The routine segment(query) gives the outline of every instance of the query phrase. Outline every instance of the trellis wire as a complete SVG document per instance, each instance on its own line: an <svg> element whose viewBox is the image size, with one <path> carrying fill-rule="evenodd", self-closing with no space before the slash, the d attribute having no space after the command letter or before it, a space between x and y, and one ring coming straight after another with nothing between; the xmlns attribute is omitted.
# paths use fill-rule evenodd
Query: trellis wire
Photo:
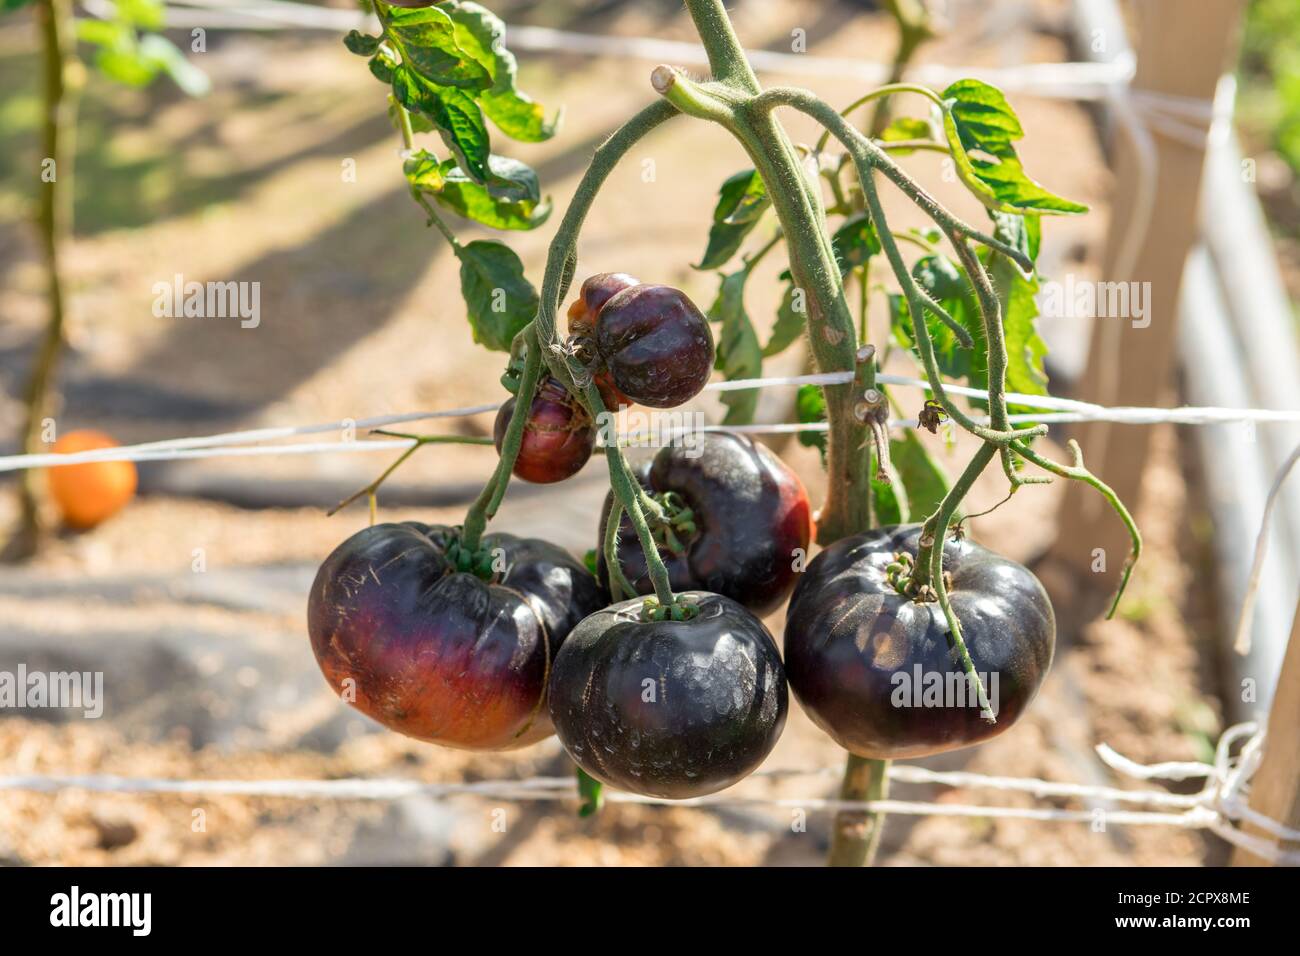
<svg viewBox="0 0 1300 956"><path fill-rule="evenodd" d="M441 410L344 419L301 426L272 427L163 440L82 452L0 456L0 472L110 461L141 462L287 454L327 454L409 449L413 440L406 439L256 445L272 439L379 428L431 419L465 417L496 411L496 403ZM1105 421L1137 425L1161 424L1218 425L1244 422L1271 423L1300 421L1300 411L1200 407L1160 408L1108 407L1075 400L1010 392L1006 396L1009 404L1045 410L1011 415L1011 422L1055 423ZM806 375L711 382L704 389L717 392L806 385L842 384L852 380L852 373L822 373ZM825 423L764 423L734 426L708 425L703 431L731 430L757 434L772 434L825 431ZM930 390L929 382L912 377L881 373L876 379L879 383ZM988 391L946 383L946 393L986 400ZM891 419L890 427L916 427L916 419ZM634 443L642 432L621 434L622 439ZM683 427L670 434L685 434L702 429Z"/></svg>
<svg viewBox="0 0 1300 956"><path fill-rule="evenodd" d="M1300 851L1282 849L1276 841L1300 841L1300 832L1249 809L1243 793L1258 765L1265 732L1253 722L1228 728L1220 738L1213 763L1174 762L1145 766L1125 758L1103 743L1096 748L1100 759L1119 774L1139 779L1206 780L1199 793L1184 795L1152 790L1125 790L1114 787L933 770L894 763L887 772L898 783L933 784L955 788L1024 793L1037 798L1094 800L1099 806L1087 810L928 802L891 799L857 801L820 797L750 797L725 793L673 801L614 790L605 793L608 802L686 807L753 806L806 811L857 811L918 816L941 816L1159 826L1210 830L1226 840L1276 864L1300 865ZM125 777L114 775L14 775L0 776L0 791L57 793L68 790L138 795L233 796L307 800L390 801L413 797L441 798L475 796L514 802L565 801L579 796L572 777L539 777L459 783L431 783L411 780L350 778L333 780L203 780ZM824 768L807 770L783 769L756 772L752 777L771 779L826 776ZM1109 802L1144 805L1164 810L1120 810L1104 808ZM1263 830L1272 840L1244 831L1232 824L1245 821ZM1237 758L1231 756L1232 745L1246 740Z"/></svg>

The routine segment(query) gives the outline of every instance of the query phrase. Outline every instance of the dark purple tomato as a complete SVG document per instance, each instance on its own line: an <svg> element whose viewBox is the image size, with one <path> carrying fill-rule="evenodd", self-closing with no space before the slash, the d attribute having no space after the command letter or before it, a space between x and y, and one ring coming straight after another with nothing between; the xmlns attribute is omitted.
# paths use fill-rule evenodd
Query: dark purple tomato
<svg viewBox="0 0 1300 956"><path fill-rule="evenodd" d="M805 556L815 530L808 495L799 477L765 446L735 433L717 432L694 436L703 444L664 446L639 477L652 495L670 506L689 508L691 524L673 530L671 539L661 534L660 554L668 569L674 590L706 590L725 595L761 616L775 610L789 595L797 580L796 559ZM624 573L640 594L653 593L640 543L626 514L620 526L619 554ZM606 499L598 541L603 542L605 527L613 501L612 493ZM608 578L602 546L597 545L598 573L603 581Z"/></svg>
<svg viewBox="0 0 1300 956"><path fill-rule="evenodd" d="M590 458L596 443L597 432L594 421L580 402L555 379L548 376L540 384L533 400L513 472L518 477L529 482L545 484L565 480L580 471ZM494 424L494 442L499 454L516 405L516 398L510 398L501 406Z"/></svg>
<svg viewBox="0 0 1300 956"><path fill-rule="evenodd" d="M983 719L976 689L969 684L938 602L919 603L899 593L887 578L887 568L902 552L915 557L920 526L890 526L840 540L814 558L796 587L788 611L784 640L786 666L791 688L813 721L845 749L864 757L882 759L919 757L965 747L994 737L1012 727L1036 695L1053 658L1055 627L1053 608L1038 579L1024 567L967 540L948 540L943 555L950 599L972 661L985 684L996 723Z"/></svg>
<svg viewBox="0 0 1300 956"><path fill-rule="evenodd" d="M456 528L410 522L372 526L345 540L323 563L310 590L308 624L314 654L329 685L360 711L398 733L446 746L478 750L505 750L530 744L552 733L545 702L546 680L561 643L580 620L605 604L607 599L591 574L565 551L547 542L500 533L482 537L482 557L502 569L489 580L456 570L447 552L456 540Z"/></svg>
<svg viewBox="0 0 1300 956"><path fill-rule="evenodd" d="M638 285L621 291L607 300L596 316L595 346L615 388L634 402L657 408L676 407L697 395L708 381L714 362L714 343L707 319L683 293L670 287L657 285Z"/></svg>
<svg viewBox="0 0 1300 956"><path fill-rule="evenodd" d="M556 657L550 684L550 713L558 736L574 761L592 777L622 790L678 800L719 791L750 774L765 758L779 739L787 715L787 691L780 656L772 637L756 617L729 598L703 592L685 592L677 598L698 608L697 616L687 621L643 621L642 598L613 605L586 618L574 629Z"/></svg>
<svg viewBox="0 0 1300 956"><path fill-rule="evenodd" d="M591 276L582 285L579 296L571 305L568 311L568 328L570 336L582 342L592 351L594 380L608 409L616 411L635 403L618 390L614 385L611 374L595 352L595 319L600 310L612 296L626 289L640 284L639 280L624 273L605 273Z"/></svg>

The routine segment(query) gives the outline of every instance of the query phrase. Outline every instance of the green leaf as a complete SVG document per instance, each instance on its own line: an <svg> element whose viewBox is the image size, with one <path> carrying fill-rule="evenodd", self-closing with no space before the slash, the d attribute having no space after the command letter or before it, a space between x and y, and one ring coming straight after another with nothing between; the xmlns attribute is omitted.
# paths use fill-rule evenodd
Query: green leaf
<svg viewBox="0 0 1300 956"><path fill-rule="evenodd" d="M882 132L880 139L886 142L896 142L926 140L933 140L936 136L936 132L929 121L922 119L903 117L895 118ZM889 150L894 155L910 155L914 153L914 149L896 149Z"/></svg>
<svg viewBox="0 0 1300 956"><path fill-rule="evenodd" d="M412 187L431 196L441 205L464 217L498 229L529 230L542 224L551 213L551 203L541 201L536 173L522 162L494 155L489 158L489 174L486 185L473 182L451 159L440 162L428 151L420 150L404 162L404 171Z"/></svg>
<svg viewBox="0 0 1300 956"><path fill-rule="evenodd" d="M827 416L824 395L820 386L807 384L799 387L796 402L796 410L798 421L806 424L827 422ZM807 447L816 447L820 452L824 467L826 463L827 445L828 437L826 431L805 431L798 434L799 443Z"/></svg>
<svg viewBox="0 0 1300 956"><path fill-rule="evenodd" d="M509 352L513 339L536 315L540 299L534 287L525 277L522 262L508 246L493 240L478 240L456 247L455 252L461 262L460 272L462 291L475 341L492 350Z"/></svg>
<svg viewBox="0 0 1300 956"><path fill-rule="evenodd" d="M912 429L906 429L901 439L891 439L890 446L892 470L905 491L908 513L905 520L920 521L933 514L948 491L949 481L944 471L931 456L926 446Z"/></svg>
<svg viewBox="0 0 1300 956"><path fill-rule="evenodd" d="M165 12L162 0L117 0L114 4L115 20L131 27L138 27L150 30L159 30L165 26Z"/></svg>
<svg viewBox="0 0 1300 956"><path fill-rule="evenodd" d="M431 121L463 170L477 183L484 183L487 177L490 152L489 136L482 112L476 102L461 90L448 87L440 88L430 83L403 63L395 68L392 79L394 96L406 109L423 114Z"/></svg>
<svg viewBox="0 0 1300 956"><path fill-rule="evenodd" d="M978 306L964 270L942 255L930 255L917 260L912 271L917 283L945 308L953 318L967 330L974 342L974 349L964 349L947 325L927 311L925 317L940 373L946 378L957 379L974 388L986 388L988 379L987 360L987 342ZM896 341L905 348L916 349L909 311L903 296L892 295L890 299L891 309L891 327ZM972 400L973 405L984 407L985 403L979 400Z"/></svg>
<svg viewBox="0 0 1300 956"><path fill-rule="evenodd" d="M368 57L374 55L378 50L381 42L380 37L371 36L354 29L346 35L343 42L346 48L352 53Z"/></svg>
<svg viewBox="0 0 1300 956"><path fill-rule="evenodd" d="M205 73L186 58L183 52L169 40L160 34L148 34L141 39L139 46L140 55L155 64L157 68L168 75L185 94L195 97L206 95L211 90L211 81Z"/></svg>
<svg viewBox="0 0 1300 956"><path fill-rule="evenodd" d="M505 24L487 9L475 3L450 1L439 5L454 22L456 43L488 71L492 86L480 94L479 102L487 116L507 135L519 141L538 142L551 138L558 127L560 116L548 123L543 106L517 89L517 61L505 46Z"/></svg>
<svg viewBox="0 0 1300 956"><path fill-rule="evenodd" d="M1048 394L1048 382L1044 364L1047 348L1037 331L1036 321L1039 314L1037 299L1039 284L1036 277L1024 275L1011 259L993 250L986 252L986 264L1000 302L1008 357L1006 381L1008 391L1044 396ZM1024 217L1006 214L994 214L994 236L1032 257L1036 257L1040 231L1038 216ZM1008 407L1012 413L1031 411L1025 407Z"/></svg>
<svg viewBox="0 0 1300 956"><path fill-rule="evenodd" d="M806 327L806 296L794 286L793 281L788 280L786 287L769 340L763 348L763 358L771 357L779 354L800 338Z"/></svg>
<svg viewBox="0 0 1300 956"><path fill-rule="evenodd" d="M103 48L98 51L95 58L95 65L104 75L113 80L129 86L142 87L147 85L155 79L160 69L155 61L140 55L138 49L133 48L125 50L113 48Z"/></svg>
<svg viewBox="0 0 1300 956"><path fill-rule="evenodd" d="M710 321L722 323L718 338L715 365L728 381L760 377L762 370L762 353L755 330L744 306L744 288L749 272L743 269L723 278L718 296L707 314ZM721 392L721 400L728 409L722 424L747 424L753 421L760 394L758 389Z"/></svg>
<svg viewBox="0 0 1300 956"><path fill-rule="evenodd" d="M437 87L460 87L475 91L488 90L494 82L488 69L458 44L455 24L447 12L436 6L421 8L390 7L386 34L401 55L402 65Z"/></svg>
<svg viewBox="0 0 1300 956"><path fill-rule="evenodd" d="M879 526L906 523L909 519L910 512L906 498L906 492L892 467L888 469L891 479L890 483L882 481L875 476L874 469L870 481L871 485L875 523Z"/></svg>
<svg viewBox="0 0 1300 956"><path fill-rule="evenodd" d="M34 2L34 0L0 0L0 13L18 10L24 6Z"/></svg>
<svg viewBox="0 0 1300 956"><path fill-rule="evenodd" d="M756 170L746 170L730 177L721 185L705 252L701 262L695 268L702 270L718 269L724 265L737 253L745 238L755 227L770 204L765 185Z"/></svg>
<svg viewBox="0 0 1300 956"><path fill-rule="evenodd" d="M386 52L380 49L370 60L368 64L371 73L382 82L389 84L393 83L398 63Z"/></svg>
<svg viewBox="0 0 1300 956"><path fill-rule="evenodd" d="M577 784L579 795L583 802L578 811L580 817L590 817L599 811L603 804L603 784L589 775L580 768L576 768Z"/></svg>
<svg viewBox="0 0 1300 956"><path fill-rule="evenodd" d="M879 253L882 249L874 227L865 213L860 213L849 218L837 229L832 238L832 246L842 274L845 275L854 268L861 267L873 256Z"/></svg>
<svg viewBox="0 0 1300 956"><path fill-rule="evenodd" d="M966 79L955 82L944 91L943 126L959 176L967 187L989 209L1002 212L1025 213L1075 214L1088 211L1086 206L1067 200L1048 191L1025 173L1012 144L1025 135L1016 115L1000 90L978 80Z"/></svg>

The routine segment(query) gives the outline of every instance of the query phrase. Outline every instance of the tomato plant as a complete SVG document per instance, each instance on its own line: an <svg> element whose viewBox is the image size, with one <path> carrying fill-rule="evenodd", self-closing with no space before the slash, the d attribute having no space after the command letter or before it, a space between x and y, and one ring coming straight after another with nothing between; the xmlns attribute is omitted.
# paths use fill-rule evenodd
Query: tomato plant
<svg viewBox="0 0 1300 956"><path fill-rule="evenodd" d="M900 81L903 64L935 27L919 3L890 2L901 31L894 80L837 108L804 89L760 86L720 0L684 0L711 63L708 79L661 65L649 77L658 98L600 144L552 238L540 289L527 280L518 256L497 241L461 242L444 213L504 230L537 229L551 212L532 169L492 152L487 120L514 140L537 141L555 133L542 108L518 90L501 22L477 3L447 0L415 11L378 3L381 34L346 39L388 89L390 113L407 149L404 169L414 197L460 261L462 291L474 340L510 355L503 380L520 409L567 392L594 421L632 401L668 408L697 394L712 369L731 381L762 376L764 361L802 342L824 383L799 390L797 410L828 471L815 537L825 549L798 586L789 614L791 681L819 724L850 750L841 794L847 801L883 796L887 758L973 743L1007 728L1026 707L1051 661L1052 610L1030 572L954 537L961 503L996 458L1011 490L1060 477L1094 486L1124 520L1134 543L1120 581L1121 591L1142 546L1135 524L1113 491L1085 467L1077 444L1067 465L1049 458L1036 443L1046 426L1013 423L1007 393L1047 394L1034 300L1043 217L1087 211L1028 177L1015 146L1025 133L1006 96L985 82L963 79L940 91ZM697 462L678 449L662 449L647 473L635 469L608 428L602 450L611 484L597 566L617 597L643 592L583 618L559 647L549 682L549 712L569 753L586 773L581 789L590 809L599 803L597 780L645 793L679 798L725 787L753 769L779 736L785 711L785 680L774 644L750 609L769 610L797 578L814 527L802 486L770 453L735 435L710 436ZM718 295L704 314L681 292L615 273L588 278L568 310L567 338L560 339L556 318L575 278L579 234L612 170L646 137L683 116L711 123L740 143L752 164L721 184L698 270L718 272ZM475 568L513 472L528 476L541 446L534 413L498 418L496 469L453 536L457 559ZM365 636L373 646L435 644L464 615L458 600L395 616L380 609L386 595L359 580L375 562L331 557L368 596ZM882 712L881 685L908 662L970 682L978 703L922 716ZM939 203L898 161L918 151L939 152L988 215L988 225L968 224ZM916 411L920 428L890 432L890 409L903 406L877 379L878 362L894 350L914 356L931 392ZM782 254L784 296L770 334L761 341L744 300L757 263ZM881 816L842 815L833 835L832 863L862 863L879 833ZM952 482L933 459L927 435L946 422L979 440L970 461ZM892 278L887 337L869 343L871 271L882 264ZM879 194L883 180L923 212L932 225L903 232L892 229ZM756 413L757 391L741 387L724 392L725 424L745 425ZM427 555L410 580L437 589L468 576ZM822 129L816 143L795 145L777 116L784 109L808 116ZM539 701L532 676L492 742L516 738L525 703ZM456 689L424 684L421 692L450 701L411 699L408 709L459 707ZM951 400L950 380L980 390L982 421ZM995 714L982 668L992 669L1008 693ZM885 107L904 94L925 106L919 115L896 115ZM515 684L504 674L473 689L485 699ZM833 608L861 626L853 638L827 616ZM416 135L437 132L443 152L416 145ZM870 104L865 134L849 118ZM563 421L582 421L566 402ZM845 290L856 289L856 316Z"/></svg>

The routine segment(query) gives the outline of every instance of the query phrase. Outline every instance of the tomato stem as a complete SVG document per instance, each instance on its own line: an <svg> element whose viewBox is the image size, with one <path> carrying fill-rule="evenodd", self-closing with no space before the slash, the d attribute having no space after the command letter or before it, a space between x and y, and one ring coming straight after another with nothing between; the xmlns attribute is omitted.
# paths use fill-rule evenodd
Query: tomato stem
<svg viewBox="0 0 1300 956"><path fill-rule="evenodd" d="M522 442L528 415L522 413L512 415L503 440L499 459L493 474L469 510L463 523L462 544L471 550L477 550L482 535L489 520L494 517L504 497ZM516 409L526 410L530 408L538 387L542 363L541 350L534 331L530 327L516 401Z"/></svg>
<svg viewBox="0 0 1300 956"><path fill-rule="evenodd" d="M44 73L42 155L50 166L42 171L37 219L48 288L49 313L24 392L25 417L20 438L21 451L30 455L40 452L59 362L65 346L66 295L63 256L65 244L72 233L76 120L85 71L77 56L73 10L71 0L44 0L35 6L43 42ZM5 558L22 559L36 553L41 529L40 503L44 476L40 469L27 469L19 476L19 525L4 550Z"/></svg>

